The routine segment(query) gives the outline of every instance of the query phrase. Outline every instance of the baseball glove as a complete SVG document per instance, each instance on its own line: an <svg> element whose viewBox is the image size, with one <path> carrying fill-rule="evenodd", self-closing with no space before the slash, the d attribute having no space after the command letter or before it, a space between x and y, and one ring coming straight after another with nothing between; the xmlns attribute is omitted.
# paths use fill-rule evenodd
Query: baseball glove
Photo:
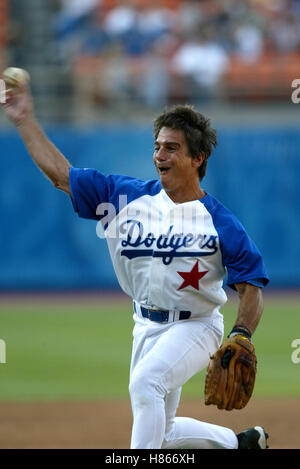
<svg viewBox="0 0 300 469"><path fill-rule="evenodd" d="M205 384L205 405L214 404L220 409L232 410L233 409L241 409L246 406L253 392L257 368L257 360L254 347L250 340L243 335L236 335L227 339L211 358L207 370Z"/></svg>

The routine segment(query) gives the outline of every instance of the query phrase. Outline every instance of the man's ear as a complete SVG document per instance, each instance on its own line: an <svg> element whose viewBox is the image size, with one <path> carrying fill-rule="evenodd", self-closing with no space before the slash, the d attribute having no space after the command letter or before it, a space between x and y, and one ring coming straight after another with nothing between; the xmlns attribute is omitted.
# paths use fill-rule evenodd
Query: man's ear
<svg viewBox="0 0 300 469"><path fill-rule="evenodd" d="M193 166L199 168L201 166L205 159L204 153L200 153L200 154L193 158L192 161Z"/></svg>

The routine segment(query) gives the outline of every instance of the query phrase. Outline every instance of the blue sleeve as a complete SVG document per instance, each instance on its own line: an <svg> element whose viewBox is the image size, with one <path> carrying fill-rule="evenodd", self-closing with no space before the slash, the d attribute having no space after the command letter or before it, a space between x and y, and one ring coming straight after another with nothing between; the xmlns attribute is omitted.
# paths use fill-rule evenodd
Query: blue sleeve
<svg viewBox="0 0 300 469"><path fill-rule="evenodd" d="M71 167L69 174L69 180L71 192L71 198L74 210L80 217L90 219L98 220L99 218L96 213L98 205L102 202L108 201L108 189L105 176L96 170L92 169L82 169Z"/></svg>
<svg viewBox="0 0 300 469"><path fill-rule="evenodd" d="M119 175L105 175L95 169L85 169L70 167L69 178L71 193L71 198L74 209L80 217L95 220L99 220L102 216L97 214L97 210L100 204L107 203L113 204L115 209L116 214L119 210L119 202L124 203L124 196L127 203L145 194L154 195L161 190L160 182L156 180L143 181L130 177Z"/></svg>
<svg viewBox="0 0 300 469"><path fill-rule="evenodd" d="M228 275L227 282L228 286L235 290L235 284L245 282L252 284L259 287L263 287L268 284L269 280L261 254L256 246L246 232L243 226L231 212L218 202L215 204L208 204L208 209L212 216L214 224L219 236L222 255L223 263L227 270Z"/></svg>
<svg viewBox="0 0 300 469"><path fill-rule="evenodd" d="M235 289L235 284L245 282L252 284L259 287L264 287L269 281L261 254L254 243L248 235L242 225L237 220L233 218L230 223L231 226L226 226L226 223L220 231L220 240L223 262L227 269L228 275L227 282L230 287Z"/></svg>

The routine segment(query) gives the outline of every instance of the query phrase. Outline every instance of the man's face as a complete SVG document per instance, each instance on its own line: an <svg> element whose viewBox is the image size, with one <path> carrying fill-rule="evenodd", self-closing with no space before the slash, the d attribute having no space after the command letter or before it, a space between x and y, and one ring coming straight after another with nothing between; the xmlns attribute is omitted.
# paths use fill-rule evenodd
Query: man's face
<svg viewBox="0 0 300 469"><path fill-rule="evenodd" d="M193 159L190 155L184 133L181 129L173 129L165 127L162 127L155 142L155 148L153 156L153 160L160 178L161 183L166 192L174 192L178 190L183 190L187 188L192 184L198 183L199 178L198 173L198 169L204 159L200 157Z"/></svg>

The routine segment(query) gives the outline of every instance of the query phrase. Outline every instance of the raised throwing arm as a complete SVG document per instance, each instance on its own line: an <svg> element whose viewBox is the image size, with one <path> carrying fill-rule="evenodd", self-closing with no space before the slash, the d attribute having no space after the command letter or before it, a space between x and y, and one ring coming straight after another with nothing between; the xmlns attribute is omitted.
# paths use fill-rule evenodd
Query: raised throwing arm
<svg viewBox="0 0 300 469"><path fill-rule="evenodd" d="M29 88L27 84L19 84L12 88L8 88L6 92L6 102L3 106L5 112L7 116L16 126L25 145L33 160L43 173L48 177L55 187L71 195L69 180L69 169L71 164L49 139L35 118L33 110L33 103Z"/></svg>

